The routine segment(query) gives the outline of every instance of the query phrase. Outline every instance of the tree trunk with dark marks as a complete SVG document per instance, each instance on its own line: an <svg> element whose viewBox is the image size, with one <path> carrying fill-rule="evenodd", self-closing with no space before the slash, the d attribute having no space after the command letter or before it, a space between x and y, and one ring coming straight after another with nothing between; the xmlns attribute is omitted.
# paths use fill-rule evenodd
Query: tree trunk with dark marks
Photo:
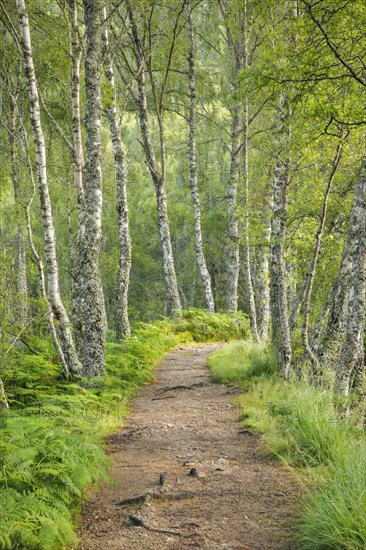
<svg viewBox="0 0 366 550"><path fill-rule="evenodd" d="M159 170L156 160L154 149L151 141L147 103L144 56L138 33L137 25L130 1L126 0L126 4L131 25L131 30L133 42L134 54L137 66L136 76L138 88L138 95L137 102L140 127L143 147L147 165L153 181L157 200L158 218L158 223L163 255L164 272L168 291L171 312L173 316L179 316L181 313L181 305L176 274L171 240L167 206L166 183L165 156L164 138L162 121L159 122L161 153L161 170Z"/></svg>
<svg viewBox="0 0 366 550"><path fill-rule="evenodd" d="M47 305L47 316L51 339L60 361L62 371L64 376L67 376L69 369L62 349L58 337L54 322L55 318L47 296L43 262L41 257L38 253L34 244L32 231L30 210L35 194L35 187L31 164L28 158L28 165L30 172L30 176L33 187L33 193L26 207L26 223L29 246L38 270L40 288L41 294Z"/></svg>
<svg viewBox="0 0 366 550"><path fill-rule="evenodd" d="M251 270L249 227L249 126L248 99L246 91L244 89L243 108L243 128L242 147L241 180L243 184L243 237L242 248L244 281L248 307L249 318L252 338L255 342L259 341L257 322L257 317ZM243 0L241 14L241 36L243 52L242 57L242 71L245 72L248 68L248 22L247 1Z"/></svg>
<svg viewBox="0 0 366 550"><path fill-rule="evenodd" d="M237 104L233 117L231 139L231 154L229 178L227 192L228 218L228 233L229 241L227 253L227 268L228 272L227 287L227 307L230 312L236 313L238 306L238 287L240 262L239 245L239 223L237 207L237 198L239 178L239 156L241 144L240 140L241 120L239 112L240 108Z"/></svg>
<svg viewBox="0 0 366 550"><path fill-rule="evenodd" d="M130 274L132 258L131 240L129 230L128 204L127 197L127 169L125 156L121 139L117 108L117 104L112 57L109 48L108 32L106 29L103 34L105 53L105 74L109 87L107 114L114 154L116 175L118 225L119 245L119 260L116 281L116 296L115 311L116 339L119 343L122 338L130 336L131 332L128 313L128 295ZM106 17L106 12L104 12L104 20Z"/></svg>
<svg viewBox="0 0 366 550"><path fill-rule="evenodd" d="M366 264L366 160L364 159L356 185L352 210L350 220L349 233L350 237L349 242L350 250L349 254L351 263L350 282L348 294L348 310L346 320L346 335L345 344L341 358L336 366L336 375L335 392L346 397L350 394L352 377L356 377L356 382L361 386L364 370L364 346L363 342L365 321Z"/></svg>
<svg viewBox="0 0 366 550"><path fill-rule="evenodd" d="M27 301L28 297L27 284L26 253L26 248L25 244L26 238L26 227L21 196L21 187L19 169L19 163L18 152L16 143L16 139L19 134L19 130L17 122L16 107L16 98L10 93L10 121L8 134L9 136L11 159L11 175L13 186L17 225L16 240L17 283L17 309L18 319L21 325L25 323L27 315Z"/></svg>
<svg viewBox="0 0 366 550"><path fill-rule="evenodd" d="M80 92L80 76L82 56L82 48L79 37L78 28L78 9L76 0L70 0L70 45L71 67L71 89L72 111L72 133L73 139L72 148L74 179L74 188L76 200L78 225L77 226L77 234L76 245L73 256L73 266L72 274L73 278L72 293L72 316L75 335L76 346L82 356L83 343L85 330L84 321L84 308L82 300L82 294L80 286L82 253L84 234L85 236L85 197L83 177L84 165L84 156L81 123Z"/></svg>
<svg viewBox="0 0 366 550"><path fill-rule="evenodd" d="M322 335L327 322L329 316L334 293L336 288L337 280L333 282L333 283L328 293L317 318L312 331L310 341L310 345L313 352L319 357L319 349L321 342Z"/></svg>
<svg viewBox="0 0 366 550"><path fill-rule="evenodd" d="M319 343L317 351L317 355L321 364L324 368L333 369L334 365L339 362L345 340L346 324L346 317L348 309L348 303L351 271L352 267L351 251L352 247L352 235L348 232L344 246L339 274L335 283L332 293L330 309L328 319L326 325L318 339ZM355 207L354 203L350 217L353 217L353 211Z"/></svg>
<svg viewBox="0 0 366 550"><path fill-rule="evenodd" d="M31 124L35 142L38 185L45 244L45 251L48 280L48 298L54 316L58 323L58 331L63 354L68 370L73 374L80 374L81 366L74 345L70 322L61 299L59 283L59 277L56 250L56 241L48 184L46 166L46 151L43 131L41 125L39 96L32 55L29 21L24 0L17 0L16 5L18 10L25 75L27 83L31 114Z"/></svg>
<svg viewBox="0 0 366 550"><path fill-rule="evenodd" d="M311 298L318 260L322 244L324 229L326 221L329 197L333 182L340 159L342 146L338 145L324 195L323 205L316 234L316 240L313 254L306 273L303 306L302 339L304 357L309 359L315 376L318 376L320 367L318 359L316 355L311 348L309 340L309 322Z"/></svg>
<svg viewBox="0 0 366 550"><path fill-rule="evenodd" d="M261 232L261 241L255 248L255 291L256 309L258 330L259 338L264 342L268 341L269 334L270 312L270 286L269 263L271 235L271 220L272 198L271 196L269 206L265 204L263 207L263 213L262 218L263 228Z"/></svg>
<svg viewBox="0 0 366 550"><path fill-rule="evenodd" d="M80 277L79 281L84 312L83 375L89 377L100 376L105 373L105 318L104 299L102 291L99 259L100 255L102 231L102 176L101 153L102 149L101 134L101 118L102 104L101 100L102 54L102 17L104 2L100 0L84 0L84 18L86 30L85 78L86 98L86 162L84 186L85 190L85 231L81 256Z"/></svg>
<svg viewBox="0 0 366 550"><path fill-rule="evenodd" d="M0 379L0 410L5 409L9 409L9 403L8 403L5 391L4 385L2 379Z"/></svg>
<svg viewBox="0 0 366 550"><path fill-rule="evenodd" d="M208 269L204 253L201 224L201 209L198 188L197 163L196 142L196 93L195 70L195 41L191 10L190 4L188 14L189 31L190 35L189 69L190 104L189 135L190 161L190 184L193 203L194 215L195 247L196 257L204 290L206 305L207 309L210 313L214 313L214 299L211 284L211 278Z"/></svg>
<svg viewBox="0 0 366 550"><path fill-rule="evenodd" d="M289 121L290 113L285 96L282 94L277 113L279 119L278 132L279 139L283 142L280 148L274 171L273 194L273 205L271 231L271 247L270 262L271 286L272 345L278 350L278 366L279 372L285 379L289 379L292 354L291 338L289 324L287 295L288 291L285 255L286 239L286 228L288 208L289 162L286 149L289 130Z"/></svg>
<svg viewBox="0 0 366 550"><path fill-rule="evenodd" d="M25 165L27 166L32 189L32 193L25 205L25 221L29 247L31 253L38 270L39 282L41 295L47 305L47 313L49 329L52 342L59 358L63 375L66 377L69 373L69 369L62 349L58 338L55 326L55 319L52 308L48 299L46 288L44 269L42 258L37 251L33 239L33 234L31 222L31 208L36 192L36 185L29 150L29 142L27 132L20 114L19 110L16 105L17 114L20 126L19 131L19 140Z"/></svg>

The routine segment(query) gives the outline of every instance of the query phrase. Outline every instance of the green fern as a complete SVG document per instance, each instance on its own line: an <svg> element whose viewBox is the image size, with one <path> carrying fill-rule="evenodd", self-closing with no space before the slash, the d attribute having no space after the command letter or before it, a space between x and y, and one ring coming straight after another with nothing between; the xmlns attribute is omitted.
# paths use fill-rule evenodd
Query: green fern
<svg viewBox="0 0 366 550"><path fill-rule="evenodd" d="M79 508L86 488L103 478L108 479L107 473L111 464L103 450L103 437L117 426L128 412L128 399L137 387L152 378L154 367L165 353L181 342L237 339L249 333L248 322L245 316L211 315L199 310L189 310L176 322L163 320L150 324L139 323L135 325L133 336L120 344L107 343L107 374L101 379L88 379L79 384L60 382L60 370L49 340L31 339L31 345L40 355L32 355L13 349L3 374L11 406L11 410L0 415L0 549L57 550L77 543L74 531L75 512Z"/></svg>

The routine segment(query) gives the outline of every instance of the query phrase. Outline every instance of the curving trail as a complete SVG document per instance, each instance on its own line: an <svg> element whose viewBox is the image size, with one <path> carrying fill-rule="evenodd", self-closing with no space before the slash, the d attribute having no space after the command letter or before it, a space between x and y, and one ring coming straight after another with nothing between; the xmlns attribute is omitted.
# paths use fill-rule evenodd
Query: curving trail
<svg viewBox="0 0 366 550"><path fill-rule="evenodd" d="M265 457L259 437L241 429L238 420L238 410L230 403L237 391L234 387L212 383L207 365L207 357L220 345L196 345L175 350L161 362L156 371L157 382L143 387L133 401L133 412L127 425L109 439L109 453L116 464L112 474L117 486L103 486L101 492L89 500L84 507L79 529L80 549L85 550L105 548L131 550L156 550L194 548L246 550L288 550L294 547L288 542L292 519L298 506L300 489L288 472L272 459ZM131 498L132 502L120 503Z"/></svg>

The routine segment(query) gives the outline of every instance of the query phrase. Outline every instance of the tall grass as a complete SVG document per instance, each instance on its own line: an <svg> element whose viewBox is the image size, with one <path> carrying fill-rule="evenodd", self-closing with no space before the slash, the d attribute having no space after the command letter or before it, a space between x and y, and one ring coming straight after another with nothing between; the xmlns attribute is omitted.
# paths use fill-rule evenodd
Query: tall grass
<svg viewBox="0 0 366 550"><path fill-rule="evenodd" d="M307 489L308 496L304 503L303 512L299 519L295 547L304 550L364 550L366 546L366 443L364 431L358 427L355 418L346 419L340 416L332 395L328 390L314 387L303 382L288 383L277 377L274 359L266 349L255 344L236 343L214 353L209 360L214 379L223 382L232 381L242 385L244 393L237 399L241 409L241 418L246 425L261 433L270 452L290 464L305 469L312 481L312 490Z"/></svg>
<svg viewBox="0 0 366 550"><path fill-rule="evenodd" d="M104 437L122 423L128 413L129 400L135 389L153 377L155 364L171 349L182 342L225 340L238 337L245 337L249 334L248 320L243 316L235 317L215 315L211 316L199 311L188 311L176 322L164 320L149 324L136 323L132 337L119 344L113 343L113 334L109 330L107 348L107 374L102 378L84 380L77 384L63 381L51 342L26 334L34 352L30 355L28 348L14 347L3 370L2 375L11 407L9 411L0 410L0 549L58 550L77 543L74 529L76 518L86 487L103 477L107 479L108 469L111 465L104 452Z"/></svg>
<svg viewBox="0 0 366 550"><path fill-rule="evenodd" d="M351 440L347 453L339 453L328 467L327 481L314 492L310 494L305 504L303 513L299 521L299 529L297 540L299 549L304 550L332 549L337 550L360 550L366 548L366 450L365 445L354 445Z"/></svg>
<svg viewBox="0 0 366 550"><path fill-rule="evenodd" d="M256 344L249 342L237 342L223 348L211 355L209 359L209 364L214 380L223 383L233 381L239 381L248 380L250 377L258 375L270 375L276 373L276 362L273 356L266 352L265 348Z"/></svg>

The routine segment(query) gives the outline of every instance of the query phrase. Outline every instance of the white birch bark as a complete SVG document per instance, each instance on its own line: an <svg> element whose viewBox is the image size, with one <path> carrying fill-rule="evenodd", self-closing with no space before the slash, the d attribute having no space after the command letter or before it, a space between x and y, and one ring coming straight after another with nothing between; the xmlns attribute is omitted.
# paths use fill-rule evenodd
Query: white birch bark
<svg viewBox="0 0 366 550"><path fill-rule="evenodd" d="M69 369L57 335L54 320L54 315L47 294L44 269L42 258L37 251L33 239L33 234L31 222L31 208L36 192L36 185L29 150L29 142L27 132L20 114L18 107L16 105L16 110L20 125L19 133L22 152L24 157L24 161L27 166L32 189L32 193L25 206L25 215L26 231L28 239L29 248L38 270L39 282L41 295L47 305L47 316L51 339L60 361L62 372L65 377L69 374Z"/></svg>
<svg viewBox="0 0 366 550"><path fill-rule="evenodd" d="M255 249L255 292L256 308L258 331L260 339L265 343L268 339L269 335L270 317L270 283L269 264L271 233L271 217L270 213L272 209L272 196L269 200L269 206L264 205L263 209L262 222L261 240Z"/></svg>
<svg viewBox="0 0 366 550"><path fill-rule="evenodd" d="M328 207L328 201L334 178L340 160L341 150L341 145L338 145L324 195L323 205L315 238L315 245L312 257L307 270L305 281L305 286L303 304L302 341L305 358L309 359L316 377L319 373L320 367L318 359L316 355L311 348L309 340L309 321L312 291L320 252L321 248Z"/></svg>
<svg viewBox="0 0 366 550"><path fill-rule="evenodd" d="M82 253L85 230L85 197L83 177L84 167L84 156L81 124L80 91L80 79L82 55L82 50L78 30L78 9L76 0L70 0L70 40L71 74L72 126L72 135L73 139L72 148L74 179L74 187L77 210L77 218L78 222L76 244L72 260L73 260L72 273L73 277L72 294L72 316L75 335L76 346L82 356L83 342L85 334L83 296L80 286Z"/></svg>
<svg viewBox="0 0 366 550"><path fill-rule="evenodd" d="M249 214L248 209L249 187L248 140L249 123L248 118L248 100L246 91L242 89L241 82L242 75L248 67L248 35L247 2L244 0L238 8L239 28L237 32L233 31L229 22L227 5L223 2L219 2L220 9L226 21L226 34L228 46L234 60L233 79L233 93L231 149L230 169L227 194L228 212L228 232L229 240L227 264L228 276L227 284L228 288L227 306L229 311L236 312L238 305L238 285L240 269L240 242L242 238L243 250L243 274L252 336L255 341L259 340L257 325L256 309L251 270L249 232ZM238 200L238 192L243 196L244 209L239 211Z"/></svg>
<svg viewBox="0 0 366 550"><path fill-rule="evenodd" d="M243 267L244 280L246 292L250 325L252 338L255 342L259 342L259 337L257 325L257 317L254 293L252 280L250 250L249 227L249 134L249 130L248 99L246 91L244 91L243 106L243 124L242 161L241 172L242 170L244 208L243 217L243 243L242 247ZM248 24L247 1L243 0L241 14L241 36L243 52L242 61L242 72L248 70Z"/></svg>
<svg viewBox="0 0 366 550"><path fill-rule="evenodd" d="M25 322L27 315L27 301L28 297L27 284L26 254L25 239L26 229L23 208L21 202L21 193L19 177L19 162L16 144L16 137L18 133L16 111L16 98L10 93L10 121L8 134L9 136L11 159L11 176L12 180L16 212L17 229L16 238L17 274L17 308L18 318L21 324Z"/></svg>
<svg viewBox="0 0 366 550"><path fill-rule="evenodd" d="M190 4L188 14L188 19L190 39L190 47L188 60L189 68L190 106L189 130L190 184L193 203L194 215L195 247L196 257L204 290L205 298L207 309L210 313L214 313L215 308L210 275L208 270L203 248L203 244L201 222L201 210L199 193L198 188L197 162L196 141L196 90L195 67L195 41L191 10Z"/></svg>
<svg viewBox="0 0 366 550"><path fill-rule="evenodd" d="M35 73L32 54L29 22L24 0L16 0L19 19L24 66L31 112L31 122L36 150L36 159L39 194L44 235L46 260L48 280L48 298L54 315L58 323L58 330L63 354L70 373L75 374L80 374L81 366L75 350L69 319L61 299L56 251L56 239L53 221L51 203L49 194L46 165L46 153L44 137L40 117L40 107L37 83Z"/></svg>
<svg viewBox="0 0 366 550"><path fill-rule="evenodd" d="M127 192L127 169L125 155L122 144L118 117L116 93L112 58L109 46L108 32L106 28L103 37L104 41L105 55L105 74L109 87L107 114L114 154L116 175L118 227L119 245L119 260L116 281L116 298L115 309L116 341L119 342L123 337L127 337L131 335L130 323L128 313L128 295L132 256L131 239L129 231L129 222ZM104 19L106 19L106 11L104 11Z"/></svg>
<svg viewBox="0 0 366 550"><path fill-rule="evenodd" d="M357 381L360 385L363 378L364 362L364 346L363 342L365 319L366 266L366 162L364 158L356 185L352 210L349 224L351 268L348 302L348 309L346 321L346 338L341 359L336 366L336 375L335 392L347 397L351 389L351 380L356 368L361 372L357 372Z"/></svg>
<svg viewBox="0 0 366 550"><path fill-rule="evenodd" d="M44 270L43 262L34 245L30 210L35 194L35 186L33 177L31 164L28 158L28 166L33 187L33 193L26 207L26 223L29 246L38 270L39 281L41 294L47 305L47 313L49 329L52 342L60 361L62 372L65 377L69 374L69 368L67 363L57 335L57 333L54 322L54 314L47 295Z"/></svg>
<svg viewBox="0 0 366 550"><path fill-rule="evenodd" d="M292 351L288 312L288 289L285 256L287 212L288 206L289 164L289 159L282 160L281 156L287 157L286 147L289 121L289 111L285 96L282 95L277 114L279 121L278 133L279 139L283 141L274 172L273 193L273 205L271 231L271 242L272 240L270 259L271 288L272 343L278 350L279 360L278 364L279 372L285 379L289 379L292 355Z"/></svg>
<svg viewBox="0 0 366 550"><path fill-rule="evenodd" d="M143 53L139 39L137 26L130 1L126 0L126 4L131 25L134 53L137 65L137 72L136 76L138 88L138 110L142 141L146 159L146 163L150 172L154 184L157 201L159 231L163 254L164 272L169 296L170 306L173 316L179 316L181 312L181 305L176 274L171 240L167 206L166 183L165 156L164 136L162 122L159 118L161 166L160 172L157 164L154 149L151 140L147 105L145 72L144 59Z"/></svg>
<svg viewBox="0 0 366 550"><path fill-rule="evenodd" d="M314 325L311 336L310 341L310 346L312 350L317 356L319 359L319 349L323 332L329 317L331 306L332 303L337 281L334 281L329 291Z"/></svg>
<svg viewBox="0 0 366 550"><path fill-rule="evenodd" d="M9 404L7 400L7 399L3 382L1 378L0 379L0 410L3 409L9 409Z"/></svg>
<svg viewBox="0 0 366 550"><path fill-rule="evenodd" d="M319 361L324 367L333 369L334 365L339 362L345 340L346 324L346 317L348 309L348 302L352 264L351 252L352 248L352 235L348 232L344 246L339 274L334 286L328 319L325 328L322 332L317 350L317 354ZM350 218L353 216L354 203L352 207Z"/></svg>
<svg viewBox="0 0 366 550"><path fill-rule="evenodd" d="M227 263L228 276L227 281L227 307L230 312L236 313L238 308L238 286L240 265L239 246L239 223L237 207L237 200L239 173L239 156L241 144L240 136L241 126L240 107L238 104L233 115L231 139L231 153L230 168L227 194L228 216L228 233L229 239Z"/></svg>
<svg viewBox="0 0 366 550"><path fill-rule="evenodd" d="M104 2L100 0L84 0L84 18L86 30L85 78L86 98L86 148L85 191L85 232L81 254L80 276L79 283L83 301L84 327L83 358L83 375L89 377L100 376L105 373L105 334L106 330L104 300L102 291L99 260L102 234L102 210L101 119L102 104L101 99L102 55L102 13Z"/></svg>
<svg viewBox="0 0 366 550"><path fill-rule="evenodd" d="M257 314L252 280L251 265L250 240L249 237L249 185L248 142L248 107L245 99L244 120L243 151L243 161L242 165L243 175L244 198L243 229L243 243L242 250L243 272L248 309L251 332L252 337L255 342L259 342L259 337L257 323Z"/></svg>

